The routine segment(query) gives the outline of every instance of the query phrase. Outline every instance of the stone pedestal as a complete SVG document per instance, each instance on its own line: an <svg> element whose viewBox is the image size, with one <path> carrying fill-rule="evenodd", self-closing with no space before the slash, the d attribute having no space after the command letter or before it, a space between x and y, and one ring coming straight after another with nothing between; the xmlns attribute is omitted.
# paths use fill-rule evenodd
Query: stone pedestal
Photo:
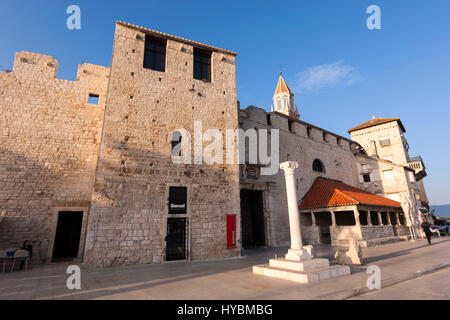
<svg viewBox="0 0 450 320"><path fill-rule="evenodd" d="M299 283L310 283L351 274L349 266L330 266L328 259L313 259L301 261L293 261L285 259L271 259L267 265L253 266L253 273L259 275L291 281Z"/></svg>
<svg viewBox="0 0 450 320"><path fill-rule="evenodd" d="M297 162L287 161L280 166L285 173L286 181L286 190L288 201L288 207L290 228L291 246L284 259L271 259L268 265L253 266L253 272L256 274L302 283L309 283L350 274L350 268L347 266L334 266L330 267L328 259L314 259L313 246L303 246L301 237L300 220L296 193L294 171L299 166Z"/></svg>

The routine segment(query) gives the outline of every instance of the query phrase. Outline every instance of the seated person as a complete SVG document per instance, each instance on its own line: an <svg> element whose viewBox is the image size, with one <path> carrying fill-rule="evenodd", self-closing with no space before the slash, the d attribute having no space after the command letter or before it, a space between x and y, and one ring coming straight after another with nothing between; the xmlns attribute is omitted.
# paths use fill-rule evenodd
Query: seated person
<svg viewBox="0 0 450 320"><path fill-rule="evenodd" d="M28 251L29 255L29 257L27 258L31 259L33 254L32 249L33 251L32 242L31 240L27 240L26 241L25 240L21 249L22 250L24 250ZM21 265L21 269L23 269L25 262L22 262Z"/></svg>

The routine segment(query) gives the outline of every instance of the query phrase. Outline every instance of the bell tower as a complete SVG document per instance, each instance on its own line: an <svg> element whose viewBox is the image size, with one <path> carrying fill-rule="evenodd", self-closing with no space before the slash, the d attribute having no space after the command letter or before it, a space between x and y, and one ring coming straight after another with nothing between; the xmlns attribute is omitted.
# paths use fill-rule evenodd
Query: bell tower
<svg viewBox="0 0 450 320"><path fill-rule="evenodd" d="M295 103L294 99L294 95L287 85L282 75L282 72L280 72L280 76L273 99L272 111L278 112L286 115L293 118L298 119L299 117L298 109Z"/></svg>

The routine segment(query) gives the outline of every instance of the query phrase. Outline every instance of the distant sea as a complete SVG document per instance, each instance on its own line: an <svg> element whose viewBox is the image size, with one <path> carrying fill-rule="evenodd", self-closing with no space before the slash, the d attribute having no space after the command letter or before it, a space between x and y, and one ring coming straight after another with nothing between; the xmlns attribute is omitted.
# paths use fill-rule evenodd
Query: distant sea
<svg viewBox="0 0 450 320"><path fill-rule="evenodd" d="M434 210L435 210L435 216L440 217L450 217L450 204L446 205L437 205L433 206L432 204L431 209Z"/></svg>

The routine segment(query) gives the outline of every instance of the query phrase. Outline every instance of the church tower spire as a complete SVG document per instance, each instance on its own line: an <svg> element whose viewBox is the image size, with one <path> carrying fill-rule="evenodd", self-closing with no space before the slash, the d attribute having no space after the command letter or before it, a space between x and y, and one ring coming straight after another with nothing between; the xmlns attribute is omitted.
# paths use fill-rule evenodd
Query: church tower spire
<svg viewBox="0 0 450 320"><path fill-rule="evenodd" d="M299 117L298 109L295 103L294 99L294 95L287 85L282 75L282 72L280 72L280 77L276 89L273 99L273 103L272 110L286 115L293 118L298 119Z"/></svg>

